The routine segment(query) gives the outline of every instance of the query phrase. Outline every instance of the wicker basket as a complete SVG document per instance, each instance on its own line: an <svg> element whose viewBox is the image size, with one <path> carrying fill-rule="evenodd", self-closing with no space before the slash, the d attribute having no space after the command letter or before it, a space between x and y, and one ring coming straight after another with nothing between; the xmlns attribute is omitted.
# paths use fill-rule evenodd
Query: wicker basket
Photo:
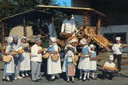
<svg viewBox="0 0 128 85"><path fill-rule="evenodd" d="M50 55L50 53L45 53L43 56L43 58L47 59Z"/></svg>
<svg viewBox="0 0 128 85"><path fill-rule="evenodd" d="M5 62L9 62L13 59L9 56L3 56L3 61Z"/></svg>
<svg viewBox="0 0 128 85"><path fill-rule="evenodd" d="M53 61L57 61L59 57L58 55L55 55L51 56L51 57Z"/></svg>
<svg viewBox="0 0 128 85"><path fill-rule="evenodd" d="M24 53L24 51L25 50L21 49L19 50L18 51L19 55L20 54Z"/></svg>
<svg viewBox="0 0 128 85"><path fill-rule="evenodd" d="M78 55L74 55L74 60L77 61L78 61L79 58Z"/></svg>
<svg viewBox="0 0 128 85"><path fill-rule="evenodd" d="M24 48L27 48L29 45L27 42L24 46Z"/></svg>
<svg viewBox="0 0 128 85"><path fill-rule="evenodd" d="M15 52L11 52L11 55L17 55L19 53Z"/></svg>

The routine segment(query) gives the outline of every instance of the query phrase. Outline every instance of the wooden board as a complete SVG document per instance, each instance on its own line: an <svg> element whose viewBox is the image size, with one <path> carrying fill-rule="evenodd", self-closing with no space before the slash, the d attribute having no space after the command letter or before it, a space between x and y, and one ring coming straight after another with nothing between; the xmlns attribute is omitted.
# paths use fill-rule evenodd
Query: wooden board
<svg viewBox="0 0 128 85"><path fill-rule="evenodd" d="M106 16L102 13L92 8L88 8L78 7L73 7L59 6L55 6L41 5L37 5L37 8L40 9L50 9L57 10L62 12L66 12L64 13L69 12L73 14L79 15L83 15L87 13L92 14L96 14L96 15L105 17Z"/></svg>
<svg viewBox="0 0 128 85"><path fill-rule="evenodd" d="M24 30L23 26L17 26L13 28L12 28L9 34L9 36L16 35L18 35L18 38L20 38L24 36ZM27 31L26 29L27 33L27 38L29 38L34 35L33 34L32 26L26 26Z"/></svg>

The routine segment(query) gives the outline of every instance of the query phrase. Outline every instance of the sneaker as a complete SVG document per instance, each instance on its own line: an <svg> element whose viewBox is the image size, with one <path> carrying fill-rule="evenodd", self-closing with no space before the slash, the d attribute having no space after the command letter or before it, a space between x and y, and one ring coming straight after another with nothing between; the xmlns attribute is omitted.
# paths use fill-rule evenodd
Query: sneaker
<svg viewBox="0 0 128 85"><path fill-rule="evenodd" d="M97 80L97 78L96 77L92 77L93 80Z"/></svg>
<svg viewBox="0 0 128 85"><path fill-rule="evenodd" d="M86 81L86 78L83 78L83 81Z"/></svg>
<svg viewBox="0 0 128 85"><path fill-rule="evenodd" d="M5 80L10 81L10 78L8 77L5 78L7 79Z"/></svg>
<svg viewBox="0 0 128 85"><path fill-rule="evenodd" d="M24 78L25 78L25 75L23 74L20 75Z"/></svg>
<svg viewBox="0 0 128 85"><path fill-rule="evenodd" d="M27 77L30 75L26 74L24 75Z"/></svg>
<svg viewBox="0 0 128 85"><path fill-rule="evenodd" d="M20 76L18 76L17 79L22 79L22 77Z"/></svg>
<svg viewBox="0 0 128 85"><path fill-rule="evenodd" d="M2 81L6 81L6 77L5 79L3 76Z"/></svg>
<svg viewBox="0 0 128 85"><path fill-rule="evenodd" d="M75 83L75 81L72 81L72 83Z"/></svg>
<svg viewBox="0 0 128 85"><path fill-rule="evenodd" d="M71 81L67 80L67 84L68 83Z"/></svg>
<svg viewBox="0 0 128 85"><path fill-rule="evenodd" d="M14 80L17 80L17 77L15 77Z"/></svg>
<svg viewBox="0 0 128 85"><path fill-rule="evenodd" d="M83 79L81 78L83 77L79 77L79 80Z"/></svg>
<svg viewBox="0 0 128 85"><path fill-rule="evenodd" d="M41 80L40 76L39 78L38 76L37 80Z"/></svg>
<svg viewBox="0 0 128 85"><path fill-rule="evenodd" d="M55 76L52 76L51 79L55 79Z"/></svg>

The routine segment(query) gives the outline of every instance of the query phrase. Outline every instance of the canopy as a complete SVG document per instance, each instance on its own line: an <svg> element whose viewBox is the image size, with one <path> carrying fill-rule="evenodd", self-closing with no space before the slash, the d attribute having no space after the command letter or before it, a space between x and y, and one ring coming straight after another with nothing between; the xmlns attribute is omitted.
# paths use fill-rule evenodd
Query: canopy
<svg viewBox="0 0 128 85"><path fill-rule="evenodd" d="M49 10L47 9L57 10L65 13L70 12L71 14L80 15L90 14L93 15L93 14L98 16L107 17L102 13L100 12L93 9L94 8L89 8L77 7L73 7L59 6L55 6L41 5L37 5L37 9L45 9Z"/></svg>
<svg viewBox="0 0 128 85"><path fill-rule="evenodd" d="M51 17L50 13L44 12L42 10L30 9L32 10L28 10L20 13L15 14L11 16L10 16L0 19L0 22L5 21L7 22L11 20L16 18L20 20L23 18L30 19L36 19L34 18L38 19L41 19L46 18L44 19L49 18L50 15Z"/></svg>

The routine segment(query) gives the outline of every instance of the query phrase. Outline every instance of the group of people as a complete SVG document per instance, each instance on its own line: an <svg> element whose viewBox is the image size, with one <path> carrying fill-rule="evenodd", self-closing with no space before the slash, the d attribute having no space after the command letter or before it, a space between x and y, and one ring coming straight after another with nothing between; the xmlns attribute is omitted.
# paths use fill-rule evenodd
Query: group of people
<svg viewBox="0 0 128 85"><path fill-rule="evenodd" d="M51 76L50 79L51 81L56 79L56 75L61 73L64 72L67 79L67 82L70 82L70 78L73 83L75 81L74 78L74 77L76 73L76 69L77 67L80 73L79 80L84 80L82 81L90 80L90 76L92 79L96 79L96 77L95 73L97 70L97 61L99 58L96 53L95 50L96 46L93 44L89 44L85 38L83 38L80 40L79 40L75 37L73 37L76 30L75 21L71 19L71 14L70 14L68 15L66 21L65 19L62 25L61 33L71 33L72 35L72 37L66 42L66 46L64 48L64 53L65 55L63 61L64 59L63 65L61 65L60 54L60 50L61 50L58 44L57 43L57 38L52 36L52 34L50 31L49 36L50 34L49 41L49 47L46 49L42 48L42 46L43 42L42 42L41 38L37 37L35 39L35 44L30 47L28 42L27 41L26 37L22 37L22 38L18 40L18 36L17 35L13 35L13 36L7 38L7 43L6 47L5 54L6 55L11 58L10 62L5 62L4 65L4 73L3 80L10 81L18 79L21 79L22 77L29 76L30 73L31 75L31 80L34 82L36 82L40 80L41 79L40 76L41 67L43 56L46 54L48 54L47 61L47 74ZM121 68L121 60L122 48L128 46L128 45L122 45L120 42L121 37L117 37L116 40L117 43L112 46L112 51L113 49L114 53L113 55L110 55L109 60L103 65L105 66L113 68L117 67L116 66L113 61L117 58L118 62L117 68L118 68L120 72ZM109 74L109 79L112 79L114 75L113 75L115 71L114 70L102 69L104 79L106 78L106 74ZM76 48L78 44L83 48L82 49L80 53L78 53ZM52 26L49 21L48 26L50 30L52 27ZM18 53L19 49L20 51L21 49L24 50L21 54L21 52ZM18 54L13 54L13 52L15 52Z"/></svg>
<svg viewBox="0 0 128 85"><path fill-rule="evenodd" d="M18 40L18 36L16 35L7 38L7 44L6 48L5 53L8 57L11 57L11 61L7 62L4 63L4 73L3 80L10 81L23 78L24 77L29 76L30 73L31 75L31 80L35 82L38 82L36 81L40 80L40 74L43 55L44 55L49 52L49 56L47 58L47 74L51 76L51 79L49 80L55 80L57 74L64 72L66 73L67 81L68 83L70 80L70 76L72 80L73 83L76 70L76 68L78 68L80 73L79 80L84 80L82 81L90 80L90 78L95 79L96 79L95 73L97 70L97 61L99 58L96 53L95 50L96 46L92 44L88 44L85 38L81 39L79 42L82 48L82 51L79 53L77 52L76 47L78 43L78 39L76 37L72 37L67 43L67 44L64 49L65 55L63 65L61 65L60 57L60 53L59 53L61 49L60 48L57 44L57 39L54 37L50 37L50 44L48 48L47 49L43 49L41 46L43 42L42 41L39 37L35 38L35 44L30 48L28 43L26 37L22 37L22 38ZM114 54L114 56L112 55L110 55L109 61L104 64L104 66L112 67L115 68L116 66L113 62L116 57L119 58L118 56L122 54ZM104 76L103 76L105 79L107 73L108 75L109 73L109 77L111 80L114 76L114 71L106 70L103 69L102 71ZM114 53L118 51L123 47L120 47L120 49L117 49L117 44L114 44L112 48L114 51ZM17 52L22 49L24 50L24 52L15 54L13 54L13 52ZM119 64L118 67L119 71L121 70L120 63L117 64ZM78 62L77 60L78 56L80 57ZM118 36L116 39L117 39L118 42ZM79 55L76 57L74 56ZM31 69L31 73L30 71Z"/></svg>
<svg viewBox="0 0 128 85"><path fill-rule="evenodd" d="M28 76L29 76L30 66L30 60L29 47L29 43L27 43L27 41L26 37L22 37L22 38L18 40L18 36L17 35L13 35L15 36L9 37L7 38L7 42L6 46L5 55L8 55L6 56L11 57L11 60L8 62L4 62L4 71L3 82L4 80L11 81L14 79L17 80L15 79L20 79L23 77ZM19 51L20 49L24 49L24 51L21 55L21 53L18 53L18 49ZM19 75L19 72L21 72L22 77ZM14 54L14 52L17 52L17 53Z"/></svg>

